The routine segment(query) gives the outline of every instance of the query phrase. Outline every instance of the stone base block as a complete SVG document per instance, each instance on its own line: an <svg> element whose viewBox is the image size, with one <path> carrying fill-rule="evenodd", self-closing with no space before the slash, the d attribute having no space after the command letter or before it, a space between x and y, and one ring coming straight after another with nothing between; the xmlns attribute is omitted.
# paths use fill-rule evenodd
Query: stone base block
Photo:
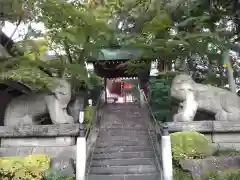
<svg viewBox="0 0 240 180"><path fill-rule="evenodd" d="M0 157L19 156L25 156L33 154L44 154L50 157L50 158L59 157L66 158L70 158L75 159L76 157L76 146L70 146L66 147L4 147L0 148Z"/></svg>

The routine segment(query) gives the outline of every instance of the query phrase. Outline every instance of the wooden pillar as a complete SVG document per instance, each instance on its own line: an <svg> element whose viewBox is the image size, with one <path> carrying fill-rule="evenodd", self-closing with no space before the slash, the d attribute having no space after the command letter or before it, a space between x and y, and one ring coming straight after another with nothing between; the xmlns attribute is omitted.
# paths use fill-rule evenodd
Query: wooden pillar
<svg viewBox="0 0 240 180"><path fill-rule="evenodd" d="M104 84L105 94L104 92L105 96L105 104L107 104L107 79L108 78L104 77Z"/></svg>

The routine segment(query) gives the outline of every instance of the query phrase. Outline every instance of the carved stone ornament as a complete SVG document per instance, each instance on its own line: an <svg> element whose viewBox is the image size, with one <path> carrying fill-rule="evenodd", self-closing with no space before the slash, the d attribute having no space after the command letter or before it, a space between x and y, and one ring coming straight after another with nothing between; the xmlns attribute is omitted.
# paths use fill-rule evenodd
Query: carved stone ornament
<svg viewBox="0 0 240 180"><path fill-rule="evenodd" d="M195 83L189 75L181 74L176 76L173 80L171 87L171 96L181 102L181 106L177 114L175 114L173 120L176 121L193 121L195 115L198 110L208 112L215 114L215 119L218 121L238 121L240 118L240 97L235 93L233 93L227 90L203 84Z"/></svg>

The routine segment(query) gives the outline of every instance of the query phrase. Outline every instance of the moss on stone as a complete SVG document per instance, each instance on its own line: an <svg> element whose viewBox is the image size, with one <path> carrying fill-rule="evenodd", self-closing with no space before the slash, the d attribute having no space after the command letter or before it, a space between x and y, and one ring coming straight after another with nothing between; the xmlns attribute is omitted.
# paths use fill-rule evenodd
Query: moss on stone
<svg viewBox="0 0 240 180"><path fill-rule="evenodd" d="M84 113L84 123L87 124L91 124L93 118L94 112L94 107L89 107L89 106L85 108Z"/></svg>
<svg viewBox="0 0 240 180"><path fill-rule="evenodd" d="M213 172L208 173L207 176L206 180L239 180L240 178L240 169L228 169L226 170L225 170Z"/></svg>
<svg viewBox="0 0 240 180"><path fill-rule="evenodd" d="M181 168L174 168L173 171L173 180L193 180L192 175L191 177L190 173L187 172L182 170Z"/></svg>
<svg viewBox="0 0 240 180"><path fill-rule="evenodd" d="M225 149L223 150L219 149L215 151L213 155L214 156L240 156L240 151L238 151L234 149Z"/></svg>
<svg viewBox="0 0 240 180"><path fill-rule="evenodd" d="M179 132L173 133L170 135L171 137L172 148L173 160L178 161L181 159L198 159L206 157L210 155L211 153L211 148L209 145L208 139L202 134L197 132L191 131L187 131L185 132Z"/></svg>

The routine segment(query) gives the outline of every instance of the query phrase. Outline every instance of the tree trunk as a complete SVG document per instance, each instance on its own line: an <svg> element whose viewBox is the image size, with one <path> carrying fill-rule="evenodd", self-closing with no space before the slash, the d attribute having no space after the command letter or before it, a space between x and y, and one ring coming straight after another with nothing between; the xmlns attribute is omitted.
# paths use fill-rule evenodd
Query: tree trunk
<svg viewBox="0 0 240 180"><path fill-rule="evenodd" d="M231 91L231 92L236 93L236 86L235 79L233 75L233 71L232 64L230 58L229 51L227 50L223 53L224 59L225 64L227 64L228 74L228 79L229 87Z"/></svg>

